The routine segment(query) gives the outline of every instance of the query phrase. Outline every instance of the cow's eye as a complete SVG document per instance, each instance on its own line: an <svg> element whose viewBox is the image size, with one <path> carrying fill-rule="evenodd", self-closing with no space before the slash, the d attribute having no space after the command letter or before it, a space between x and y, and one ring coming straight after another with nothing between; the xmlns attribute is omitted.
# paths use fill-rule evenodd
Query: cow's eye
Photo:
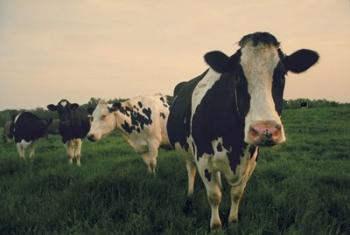
<svg viewBox="0 0 350 235"><path fill-rule="evenodd" d="M90 115L89 118L90 122L93 122L93 116Z"/></svg>

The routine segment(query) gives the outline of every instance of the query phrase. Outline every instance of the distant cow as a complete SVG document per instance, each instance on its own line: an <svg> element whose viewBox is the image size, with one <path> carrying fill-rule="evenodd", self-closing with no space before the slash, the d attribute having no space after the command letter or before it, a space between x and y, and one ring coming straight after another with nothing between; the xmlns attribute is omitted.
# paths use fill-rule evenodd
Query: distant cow
<svg viewBox="0 0 350 235"><path fill-rule="evenodd" d="M305 49L299 50L288 56L282 52L275 37L271 34L258 32L244 36L239 43L240 49L230 57L219 51L213 51L206 54L204 58L210 68L199 76L185 83L181 83L175 89L174 99L171 107L167 125L170 143L176 148L189 153L186 162L188 174L188 194L189 200L193 193L196 171L197 169L206 188L208 199L211 209L211 217L210 224L211 228L221 227L221 220L219 216L219 207L222 196L220 186L220 172L224 176L230 186L231 202L231 207L228 220L230 223L238 220L238 207L247 182L254 170L258 156L258 146L270 146L282 143L286 140L284 130L280 117L282 109L284 85L287 72L301 73L316 63L319 57L316 52Z"/></svg>
<svg viewBox="0 0 350 235"><path fill-rule="evenodd" d="M35 153L35 149L34 142L38 139L46 134L48 126L51 124L52 120L42 119L39 118L35 115L29 112L22 112L15 116L13 121L12 132L18 151L20 158L25 159L25 151L28 146L30 150L29 159L33 157Z"/></svg>
<svg viewBox="0 0 350 235"><path fill-rule="evenodd" d="M151 173L155 173L157 161L158 149L161 144L169 144L166 129L166 123L169 113L169 97L161 95L156 95L152 96L140 96L120 103L116 103L111 107L104 101L99 101L99 102L92 114L92 119L91 128L87 138L92 141L100 140L105 135L115 130L118 130L137 153L141 154L144 161L148 167L148 171Z"/></svg>
<svg viewBox="0 0 350 235"><path fill-rule="evenodd" d="M300 107L303 108L308 108L308 102L306 101L301 101L300 103Z"/></svg>
<svg viewBox="0 0 350 235"><path fill-rule="evenodd" d="M3 139L4 143L8 143L12 141L13 137L13 135L11 129L12 121L10 120L8 121L6 121L3 128Z"/></svg>
<svg viewBox="0 0 350 235"><path fill-rule="evenodd" d="M88 113L84 110L78 109L79 105L75 103L70 103L67 99L62 99L57 105L51 104L46 107L51 111L57 111L60 120L59 125L59 132L62 138L62 142L66 145L67 155L68 155L69 163L72 164L74 159L76 159L76 163L79 167L81 164L80 160L81 156L81 149L82 141L81 139L85 138L90 128L90 122L88 117Z"/></svg>

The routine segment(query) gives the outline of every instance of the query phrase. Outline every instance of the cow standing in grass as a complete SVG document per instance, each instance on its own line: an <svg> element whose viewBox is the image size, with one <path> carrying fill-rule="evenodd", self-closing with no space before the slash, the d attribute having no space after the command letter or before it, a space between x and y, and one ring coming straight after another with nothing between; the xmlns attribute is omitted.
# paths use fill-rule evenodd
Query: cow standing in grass
<svg viewBox="0 0 350 235"><path fill-rule="evenodd" d="M170 143L176 148L188 153L186 163L188 174L188 198L190 199L193 193L196 172L197 170L205 186L211 211L210 228L221 228L221 220L219 216L219 206L222 198L221 189L221 173L230 185L231 207L228 219L229 223L238 221L238 209L240 201L248 180L255 169L259 146L271 146L285 142L285 133L280 117L282 110L283 94L285 82L285 76L288 71L299 73L305 71L317 62L319 57L316 52L305 49L299 50L288 56L282 52L279 43L273 35L259 32L244 36L239 43L240 49L230 57L219 51L208 52L204 57L210 68L198 77L186 82L182 82L175 88L174 98L167 124Z"/></svg>
<svg viewBox="0 0 350 235"><path fill-rule="evenodd" d="M45 136L47 134L47 130L52 121L51 119L47 120L48 119L41 119L35 115L29 112L21 112L15 116L12 122L11 128L11 132L17 146L18 151L20 158L25 159L25 152L26 148L30 148L29 158L33 157L35 153L35 149L34 142L41 137Z"/></svg>
<svg viewBox="0 0 350 235"><path fill-rule="evenodd" d="M169 144L166 129L166 123L169 113L169 97L161 95L156 95L152 96L140 96L120 103L116 103L110 106L104 101L100 100L91 116L92 121L90 131L87 138L92 141L100 140L103 136L115 130L118 130L137 153L141 154L143 159L147 166L150 173L155 173L159 146Z"/></svg>
<svg viewBox="0 0 350 235"><path fill-rule="evenodd" d="M59 117L59 132L62 138L63 143L66 145L66 149L70 165L72 164L74 159L76 160L76 163L79 167L81 164L80 160L81 156L82 139L85 138L90 128L90 122L88 117L88 113L84 110L78 109L79 105L75 103L70 103L67 99L62 99L57 105L51 104L46 107L51 111L57 112Z"/></svg>

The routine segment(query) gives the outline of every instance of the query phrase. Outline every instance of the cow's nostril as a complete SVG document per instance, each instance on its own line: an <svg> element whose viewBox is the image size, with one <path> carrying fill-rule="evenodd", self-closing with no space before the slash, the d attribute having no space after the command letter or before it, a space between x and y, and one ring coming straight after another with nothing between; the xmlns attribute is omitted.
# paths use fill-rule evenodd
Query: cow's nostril
<svg viewBox="0 0 350 235"><path fill-rule="evenodd" d="M88 140L93 141L95 141L94 135L88 135L87 139L88 137Z"/></svg>

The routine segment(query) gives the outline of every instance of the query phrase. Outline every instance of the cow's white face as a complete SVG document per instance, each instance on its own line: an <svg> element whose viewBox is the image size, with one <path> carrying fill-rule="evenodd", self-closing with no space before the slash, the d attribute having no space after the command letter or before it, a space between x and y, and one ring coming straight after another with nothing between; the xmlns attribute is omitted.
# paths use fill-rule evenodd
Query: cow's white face
<svg viewBox="0 0 350 235"><path fill-rule="evenodd" d="M205 60L211 67L215 71L226 76L231 75L237 82L233 88L232 92L235 97L235 108L239 115L244 121L244 141L249 144L264 146L269 146L281 143L285 141L284 129L280 117L282 111L283 101L283 94L285 83L285 76L288 71L296 73L300 73L305 71L316 63L319 57L316 51L305 49L299 50L290 55L286 55L281 51L278 40L271 34L264 32L258 32L244 36L239 43L241 48L233 55L229 57L220 51L214 51L210 52L205 55Z"/></svg>
<svg viewBox="0 0 350 235"><path fill-rule="evenodd" d="M274 73L280 60L280 58L276 47L272 45L264 44L253 45L253 43L249 43L241 49L241 57L240 62L245 77L247 81L248 94L250 95L250 101L249 110L245 118L245 142L253 144L256 142L254 137L258 138L258 133L254 136L255 131L259 133L259 128L270 130L271 134L275 135L274 144L283 143L285 139L284 129L281 120L280 116L277 112L275 102L273 98L273 85Z"/></svg>
<svg viewBox="0 0 350 235"><path fill-rule="evenodd" d="M92 141L96 141L99 140L105 135L109 133L115 129L116 125L116 119L113 113L109 111L109 108L107 103L103 101L100 101L93 112L91 116L91 126L90 130L88 134L88 139Z"/></svg>

